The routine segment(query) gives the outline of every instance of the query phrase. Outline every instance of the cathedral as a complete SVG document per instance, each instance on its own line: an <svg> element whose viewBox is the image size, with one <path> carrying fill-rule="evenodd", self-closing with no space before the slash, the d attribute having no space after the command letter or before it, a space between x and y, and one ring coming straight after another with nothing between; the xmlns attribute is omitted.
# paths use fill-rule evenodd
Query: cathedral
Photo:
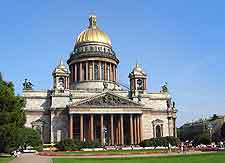
<svg viewBox="0 0 225 163"><path fill-rule="evenodd" d="M176 108L166 84L162 86L160 91L152 93L147 90L147 82L148 76L137 63L128 75L129 85L127 89L117 81L118 76L117 67L120 61L116 53L113 49L112 44L109 37L101 30L97 24L95 15L89 16L89 25L77 38L73 49L67 61L67 65L60 61L59 65L52 71L53 85L51 90L40 91L32 89L31 83L25 81L23 92L23 96L26 102L25 109L27 120L25 126L33 128L40 132L43 143L55 143L68 138L84 141L94 141L106 145L123 145L138 144L143 140L157 137L172 136L176 136Z"/></svg>

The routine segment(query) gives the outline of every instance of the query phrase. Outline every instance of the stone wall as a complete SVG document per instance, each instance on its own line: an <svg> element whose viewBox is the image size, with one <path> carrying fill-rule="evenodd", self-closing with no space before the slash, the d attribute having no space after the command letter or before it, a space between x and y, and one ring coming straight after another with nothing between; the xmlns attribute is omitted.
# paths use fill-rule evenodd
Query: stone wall
<svg viewBox="0 0 225 163"><path fill-rule="evenodd" d="M51 119L51 125L52 123L51 130L52 128L51 141L54 142L58 142L68 137L68 129L69 125L68 118L68 111L66 109L62 110L57 110L57 109L54 111L52 111L51 116L52 116Z"/></svg>
<svg viewBox="0 0 225 163"><path fill-rule="evenodd" d="M26 111L26 120L25 127L26 127L32 128L32 122L39 120L40 120L44 121L43 132L42 131L43 142L46 143L50 143L50 115L51 114L42 112L30 111Z"/></svg>
<svg viewBox="0 0 225 163"><path fill-rule="evenodd" d="M149 139L154 137L153 132L153 124L152 122L157 119L161 120L162 122L163 120L163 136L169 136L168 126L168 122L167 113L163 112L158 112L144 111L142 117L142 121L143 135L142 137L143 141L145 139Z"/></svg>

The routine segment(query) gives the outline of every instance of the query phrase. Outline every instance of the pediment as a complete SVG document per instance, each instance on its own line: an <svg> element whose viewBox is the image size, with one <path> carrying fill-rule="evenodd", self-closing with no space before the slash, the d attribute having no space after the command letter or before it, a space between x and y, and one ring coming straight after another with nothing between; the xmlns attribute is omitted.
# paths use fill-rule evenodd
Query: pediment
<svg viewBox="0 0 225 163"><path fill-rule="evenodd" d="M127 98L114 94L110 92L106 92L99 95L92 97L88 99L86 99L74 104L72 104L72 107L142 107L142 105L131 100Z"/></svg>

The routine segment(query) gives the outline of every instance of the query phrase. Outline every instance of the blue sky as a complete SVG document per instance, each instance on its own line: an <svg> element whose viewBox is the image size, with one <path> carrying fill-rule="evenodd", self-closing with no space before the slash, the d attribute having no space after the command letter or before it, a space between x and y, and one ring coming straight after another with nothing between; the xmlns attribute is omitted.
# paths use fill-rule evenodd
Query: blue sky
<svg viewBox="0 0 225 163"><path fill-rule="evenodd" d="M79 33L87 27L89 14L94 13L97 15L97 23L110 37L114 48L120 61L119 68L119 80L128 84L128 74L137 61L148 74L148 87L151 92L156 92L160 90L160 85L168 81L170 91L176 101L178 110L178 125L202 117L206 117L214 113L221 114L225 114L225 77L224 73L225 67L225 1L221 0L214 1L198 0L176 0L164 1L160 0L132 1L133 0L113 1L101 0L101 1L47 0L42 1L34 0L27 1L23 0L19 1L8 0L0 3L0 70L3 74L4 78L14 82L17 94L21 94L23 80L26 78L30 79L34 84L36 89L50 89L52 86L52 72L54 68L59 62L60 58L67 60L70 52L73 48L75 39Z"/></svg>

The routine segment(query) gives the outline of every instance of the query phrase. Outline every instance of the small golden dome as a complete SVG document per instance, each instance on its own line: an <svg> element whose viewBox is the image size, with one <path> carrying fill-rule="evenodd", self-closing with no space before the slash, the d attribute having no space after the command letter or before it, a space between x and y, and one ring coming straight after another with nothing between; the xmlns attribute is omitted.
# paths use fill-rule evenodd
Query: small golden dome
<svg viewBox="0 0 225 163"><path fill-rule="evenodd" d="M90 24L88 28L79 34L79 35L76 41L76 45L78 45L82 43L91 42L98 42L106 44L112 46L111 42L108 36L102 31L97 27L96 22L96 16L93 16L93 15L89 17L89 22Z"/></svg>
<svg viewBox="0 0 225 163"><path fill-rule="evenodd" d="M146 75L144 71L142 69L139 64L136 64L132 71L133 74L136 75Z"/></svg>
<svg viewBox="0 0 225 163"><path fill-rule="evenodd" d="M53 73L68 73L68 69L67 68L63 62L63 60L60 60L60 64L54 69Z"/></svg>

